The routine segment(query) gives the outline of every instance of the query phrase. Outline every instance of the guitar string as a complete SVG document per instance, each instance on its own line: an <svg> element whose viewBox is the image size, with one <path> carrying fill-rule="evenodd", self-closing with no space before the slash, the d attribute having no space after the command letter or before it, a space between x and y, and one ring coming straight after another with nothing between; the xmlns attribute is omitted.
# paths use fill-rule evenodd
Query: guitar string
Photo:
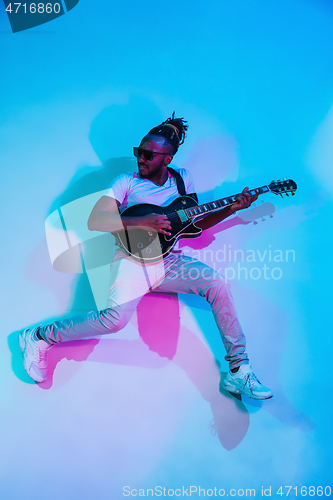
<svg viewBox="0 0 333 500"><path fill-rule="evenodd" d="M242 193L229 197L204 204L195 206L183 210L188 218L193 220L197 217L213 212L218 211L231 205L235 198ZM211 209L210 207L208 211L199 212L192 215L186 213L188 210L192 210L205 205L208 206L214 203L219 203L227 201L227 204ZM177 212L179 211L175 211L170 214L166 214L169 221L172 222L180 221L181 223L186 221L181 221L180 217ZM264 193L263 189L269 186L264 186L258 189L260 195Z"/></svg>
<svg viewBox="0 0 333 500"><path fill-rule="evenodd" d="M218 211L224 208L227 208L227 205L224 205L224 206L216 208L217 209L211 209L206 212L199 212L193 215L187 214L186 214L189 219L199 217L199 216L207 214L211 212ZM175 221L180 220L180 218L176 211L166 215L169 221ZM188 210L190 210L191 209L186 209L185 212Z"/></svg>
<svg viewBox="0 0 333 500"><path fill-rule="evenodd" d="M205 204L199 205L194 206L183 210L186 212L189 210L199 208L197 207L202 207L205 205L209 207L209 209L210 210L197 213L194 213L194 216L190 214L186 214L188 218L194 218L198 216L203 215L207 213L217 211L227 207L232 204L233 200L233 197L235 200L235 198L240 195L234 195L234 196L214 201L215 202L209 202ZM179 214L178 216L177 211L167 215L168 219L169 220L173 220L175 221L179 219ZM214 204L212 203L219 204L226 201L228 203L221 205L216 208L210 208L209 205L210 205ZM232 201L228 201L228 199L230 200Z"/></svg>
<svg viewBox="0 0 333 500"><path fill-rule="evenodd" d="M198 216L206 214L226 208L231 205L236 198L242 194L242 192L231 197L228 197L201 205L197 205L184 210L186 214L188 218L194 220ZM186 213L189 210L204 206L204 205L208 206L214 203L219 203L227 202L227 204L211 209L210 207L208 211L196 213L195 212L194 216ZM180 220L180 218L176 211L166 215L169 221L174 221ZM265 193L264 188L268 188L270 190L268 186L264 186L257 188L260 194ZM256 190L249 190L249 193Z"/></svg>

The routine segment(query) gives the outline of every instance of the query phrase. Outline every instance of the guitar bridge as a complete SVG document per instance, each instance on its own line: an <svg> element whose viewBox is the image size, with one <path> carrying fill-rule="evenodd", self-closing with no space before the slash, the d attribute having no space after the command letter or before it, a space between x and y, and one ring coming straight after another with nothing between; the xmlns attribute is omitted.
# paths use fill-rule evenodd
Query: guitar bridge
<svg viewBox="0 0 333 500"><path fill-rule="evenodd" d="M177 214L179 217L182 223L183 222L188 221L188 217L185 212L184 210L179 210L178 209Z"/></svg>

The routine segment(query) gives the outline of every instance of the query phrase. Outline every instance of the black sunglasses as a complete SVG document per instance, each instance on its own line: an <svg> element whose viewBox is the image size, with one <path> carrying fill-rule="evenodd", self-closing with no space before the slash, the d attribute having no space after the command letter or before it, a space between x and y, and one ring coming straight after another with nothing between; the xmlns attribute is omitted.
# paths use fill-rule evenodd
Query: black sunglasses
<svg viewBox="0 0 333 500"><path fill-rule="evenodd" d="M153 160L154 156L154 155L159 154L165 155L169 155L171 153L165 153L152 151L144 149L140 147L133 147L133 152L135 157L137 158L141 157L142 154L146 160L149 161Z"/></svg>

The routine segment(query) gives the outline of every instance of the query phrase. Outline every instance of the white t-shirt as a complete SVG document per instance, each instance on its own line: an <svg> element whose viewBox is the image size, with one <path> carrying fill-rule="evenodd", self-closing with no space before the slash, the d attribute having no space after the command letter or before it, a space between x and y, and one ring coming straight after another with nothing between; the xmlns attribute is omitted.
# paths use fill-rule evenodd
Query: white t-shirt
<svg viewBox="0 0 333 500"><path fill-rule="evenodd" d="M167 206L180 196L175 179L168 171L168 178L163 186L159 186L147 179L142 179L135 173L125 173L118 176L111 183L105 195L112 197L120 202L120 212L131 206L146 203L162 206ZM179 168L171 167L181 175L184 181L186 193L189 194L195 193L195 191L193 179L189 171L183 168Z"/></svg>

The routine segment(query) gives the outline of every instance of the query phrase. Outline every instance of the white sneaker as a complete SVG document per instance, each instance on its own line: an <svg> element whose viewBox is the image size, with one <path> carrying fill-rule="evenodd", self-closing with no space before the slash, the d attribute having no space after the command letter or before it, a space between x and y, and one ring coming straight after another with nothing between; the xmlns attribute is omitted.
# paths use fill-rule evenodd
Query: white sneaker
<svg viewBox="0 0 333 500"><path fill-rule="evenodd" d="M47 360L47 352L53 345L49 344L43 340L39 340L34 336L40 327L36 327L31 330L27 329L19 333L19 344L22 352L24 368L30 377L37 382L44 382L47 378L47 369L48 365Z"/></svg>
<svg viewBox="0 0 333 500"><path fill-rule="evenodd" d="M228 373L223 383L223 388L230 392L239 394L243 394L250 398L259 400L268 399L272 397L273 395L272 391L268 388L262 385L259 380L253 372L249 364L242 364L236 373L228 372Z"/></svg>

